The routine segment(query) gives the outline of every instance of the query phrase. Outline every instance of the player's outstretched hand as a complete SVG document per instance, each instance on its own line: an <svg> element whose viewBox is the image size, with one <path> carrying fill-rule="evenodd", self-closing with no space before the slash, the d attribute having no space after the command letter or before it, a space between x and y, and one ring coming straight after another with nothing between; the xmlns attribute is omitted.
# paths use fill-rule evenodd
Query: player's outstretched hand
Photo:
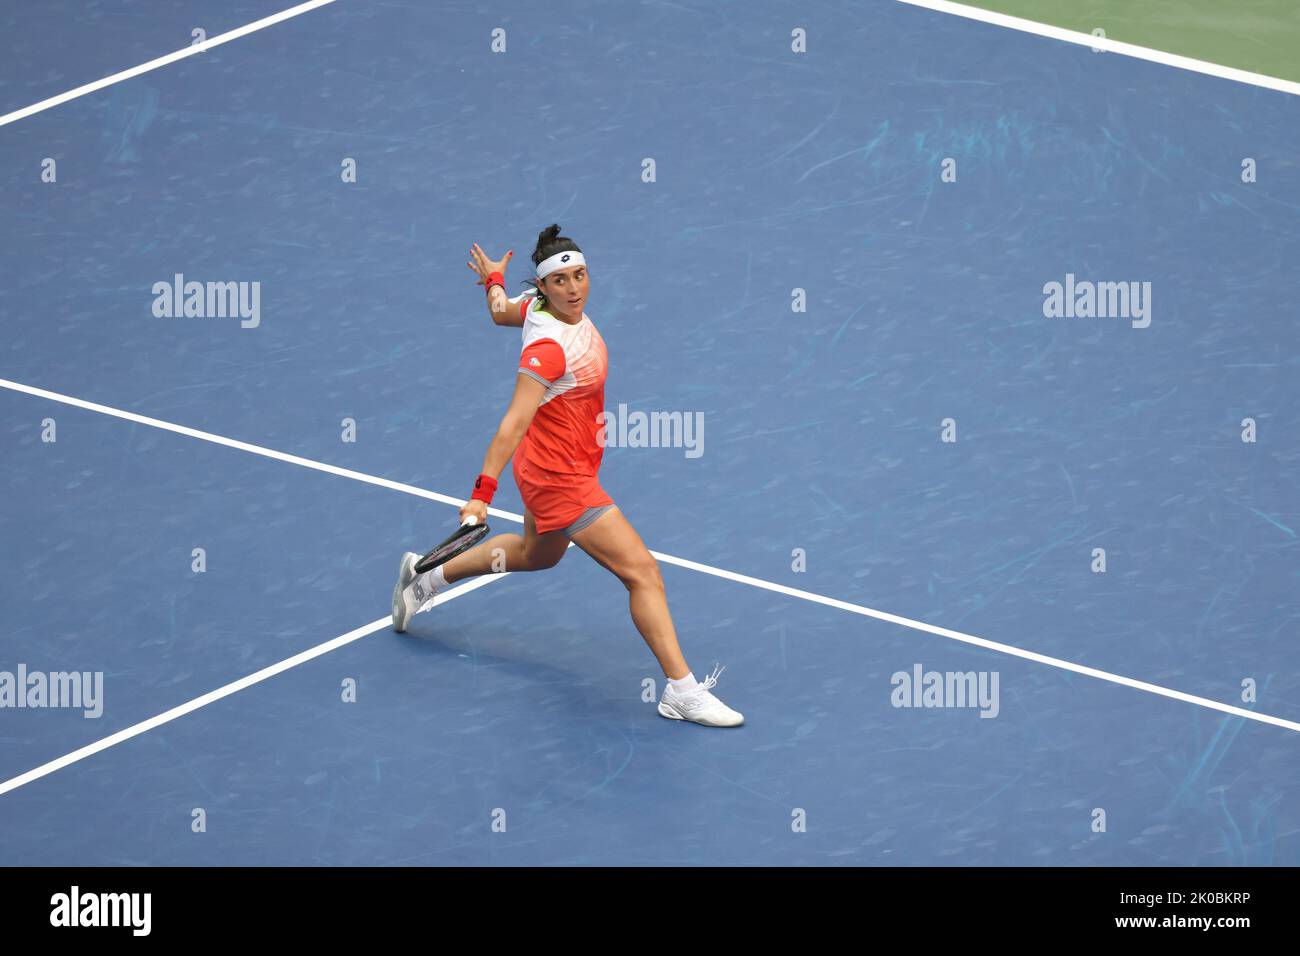
<svg viewBox="0 0 1300 956"><path fill-rule="evenodd" d="M478 274L477 284L484 285L491 272L499 272L504 275L508 263L513 255L513 251L508 251L504 257L499 261L490 260L477 244L473 243L471 247L472 261L467 261L467 266Z"/></svg>

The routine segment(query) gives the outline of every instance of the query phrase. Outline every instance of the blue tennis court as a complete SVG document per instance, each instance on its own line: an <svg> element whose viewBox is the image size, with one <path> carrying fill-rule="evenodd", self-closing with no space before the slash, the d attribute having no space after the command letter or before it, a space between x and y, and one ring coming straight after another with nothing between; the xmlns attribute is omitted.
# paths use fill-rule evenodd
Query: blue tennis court
<svg viewBox="0 0 1300 956"><path fill-rule="evenodd" d="M7 865L1300 865L1300 375L1292 262L1300 258L1300 98L902 4L638 4L370 5L339 0L0 126L0 319L0 861ZM581 244L592 272L588 313L609 345L608 409L701 422L694 447L608 447L600 481L660 559L675 624L695 675L726 664L717 690L747 721L727 731L661 719L654 709L664 678L632 624L621 583L574 547L553 571L481 577L396 634L386 620L397 559L448 534L511 394L520 334L493 325L465 263L469 243L517 254L506 284L517 295L536 233L554 221ZM65 1L1 11L0 115L58 94L284 10L285 2L187 0L86 11ZM1048 317L1048 284L1125 287L1130 315ZM184 282L237 284L243 313L161 315ZM20 673L99 675L97 700L34 699ZM523 512L513 481L503 476L494 508ZM900 680L939 674L934 700ZM954 699L965 674L993 697Z"/></svg>

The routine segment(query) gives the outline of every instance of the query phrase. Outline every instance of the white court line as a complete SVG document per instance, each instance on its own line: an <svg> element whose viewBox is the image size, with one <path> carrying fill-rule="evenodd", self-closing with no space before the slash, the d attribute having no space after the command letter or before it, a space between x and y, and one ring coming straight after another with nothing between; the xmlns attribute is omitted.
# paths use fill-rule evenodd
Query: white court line
<svg viewBox="0 0 1300 956"><path fill-rule="evenodd" d="M1150 48L1054 26L947 0L898 0L903 3L1011 29L1145 60L1173 67L1300 96L1300 83L1234 68Z"/></svg>
<svg viewBox="0 0 1300 956"><path fill-rule="evenodd" d="M657 559L683 567L764 589L951 639L987 649L1162 696L1300 732L1300 723L1252 711L1056 658L899 616L740 574L653 552Z"/></svg>
<svg viewBox="0 0 1300 956"><path fill-rule="evenodd" d="M1300 732L1300 723L1226 704L971 635L695 562L652 550L651 554L659 561L755 587L854 613L1135 689L1232 715ZM463 505L463 500L264 448L26 385L0 379L0 387L229 446L261 455L450 504ZM521 523L522 516L489 508L490 513Z"/></svg>
<svg viewBox="0 0 1300 956"><path fill-rule="evenodd" d="M429 491L413 486L240 441L211 433L171 423L0 378L1 387L62 403L87 410L237 449L242 451L394 490L459 507L465 505L465 500ZM522 523L523 515L488 507L489 514Z"/></svg>
<svg viewBox="0 0 1300 956"><path fill-rule="evenodd" d="M219 35L199 44L192 45L182 49L55 96L10 113L0 116L0 127L80 97L188 57L205 51L330 3L335 0L309 0L309 1Z"/></svg>
<svg viewBox="0 0 1300 956"><path fill-rule="evenodd" d="M0 784L0 795L4 794L185 715L306 662L344 646L391 625L392 617L384 617L214 690L194 699L12 778ZM508 576L509 572L480 577L438 595L433 602L435 606L460 596L493 581Z"/></svg>

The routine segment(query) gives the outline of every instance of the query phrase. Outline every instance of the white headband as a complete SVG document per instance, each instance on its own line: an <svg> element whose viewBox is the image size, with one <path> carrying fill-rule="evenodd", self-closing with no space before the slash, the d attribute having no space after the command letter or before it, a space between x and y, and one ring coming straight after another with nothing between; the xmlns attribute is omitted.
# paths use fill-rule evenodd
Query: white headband
<svg viewBox="0 0 1300 956"><path fill-rule="evenodd" d="M586 260L581 252L575 251L566 251L556 254L542 261L536 268L536 278L540 280L560 269L585 265Z"/></svg>

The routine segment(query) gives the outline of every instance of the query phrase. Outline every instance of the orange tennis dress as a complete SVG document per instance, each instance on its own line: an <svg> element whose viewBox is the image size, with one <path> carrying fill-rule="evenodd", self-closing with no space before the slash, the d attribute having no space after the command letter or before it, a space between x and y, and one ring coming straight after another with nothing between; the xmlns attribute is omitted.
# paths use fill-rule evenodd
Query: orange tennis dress
<svg viewBox="0 0 1300 956"><path fill-rule="evenodd" d="M522 348L517 374L525 374L547 385L543 400L513 457L513 473L525 506L533 516L539 534L569 527L590 509L614 504L599 484L598 473L603 454L601 414L604 410L604 391L608 362L605 343L586 313L579 322L570 326L538 307L538 297L529 294L518 301L522 318Z"/></svg>

